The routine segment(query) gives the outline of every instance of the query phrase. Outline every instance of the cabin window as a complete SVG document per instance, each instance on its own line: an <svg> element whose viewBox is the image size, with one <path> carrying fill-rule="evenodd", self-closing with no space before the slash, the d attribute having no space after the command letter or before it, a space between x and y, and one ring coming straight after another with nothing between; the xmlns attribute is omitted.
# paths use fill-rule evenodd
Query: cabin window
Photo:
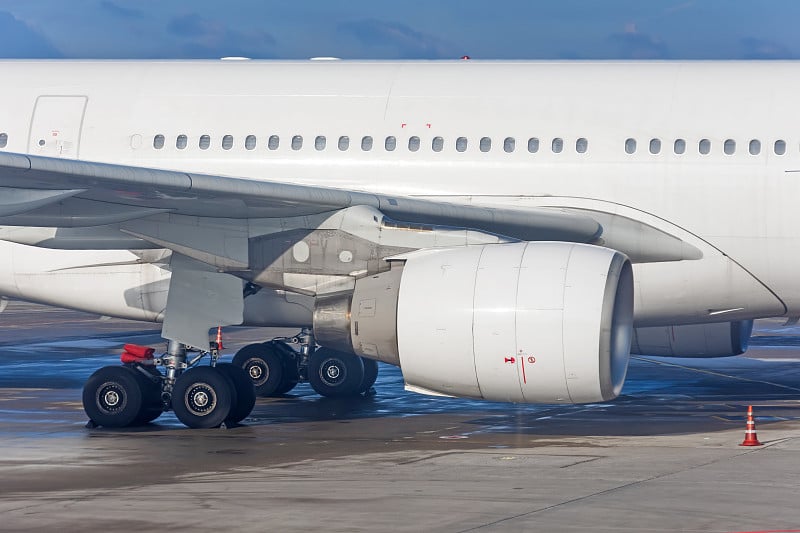
<svg viewBox="0 0 800 533"><path fill-rule="evenodd" d="M491 138L487 137L482 137L479 143L479 147L480 151L485 153L490 151L491 149L491 145L492 143Z"/></svg>
<svg viewBox="0 0 800 533"><path fill-rule="evenodd" d="M411 138L410 136L408 143L408 147L409 151L414 152L418 151L420 147L420 138L417 136L412 136Z"/></svg>
<svg viewBox="0 0 800 533"><path fill-rule="evenodd" d="M464 152L466 151L468 146L468 142L466 137L458 137L456 141L456 150L459 152Z"/></svg>
<svg viewBox="0 0 800 533"><path fill-rule="evenodd" d="M749 153L752 155L759 155L761 151L761 142L758 140L754 139L750 141L749 146Z"/></svg>
<svg viewBox="0 0 800 533"><path fill-rule="evenodd" d="M529 139L527 144L527 148L529 153L537 153L539 149L539 143L540 145L539 139L534 137Z"/></svg>
<svg viewBox="0 0 800 533"><path fill-rule="evenodd" d="M317 136L315 139L315 148L317 151L321 151L325 149L326 147L327 141L325 136Z"/></svg>
<svg viewBox="0 0 800 533"><path fill-rule="evenodd" d="M432 150L435 152L441 152L443 149L444 145L444 141L442 137L438 136L433 138L432 143Z"/></svg>
<svg viewBox="0 0 800 533"><path fill-rule="evenodd" d="M303 137L300 135L294 135L292 138L291 142L291 146L292 150L297 151L301 149L303 145Z"/></svg>
<svg viewBox="0 0 800 533"><path fill-rule="evenodd" d="M373 138L370 136L364 136L361 141L361 149L364 151L368 151L372 150L373 144Z"/></svg>
<svg viewBox="0 0 800 533"><path fill-rule="evenodd" d="M271 150L277 150L279 147L280 143L280 139L278 135L271 135L268 140L268 149Z"/></svg>
<svg viewBox="0 0 800 533"><path fill-rule="evenodd" d="M159 134L154 137L153 146L154 148L159 150L163 148L165 144L165 139L164 135L160 134Z"/></svg>
<svg viewBox="0 0 800 533"><path fill-rule="evenodd" d="M248 135L245 140L245 148L248 150L254 150L256 147L257 143L257 139L255 135Z"/></svg>
<svg viewBox="0 0 800 533"><path fill-rule="evenodd" d="M503 148L506 153L511 153L515 151L515 139L511 137L508 137L504 139L504 143Z"/></svg>
<svg viewBox="0 0 800 533"><path fill-rule="evenodd" d="M736 149L736 144L735 140L731 139L727 139L724 143L723 149L725 154L728 155L732 155L735 153Z"/></svg>
<svg viewBox="0 0 800 533"><path fill-rule="evenodd" d="M576 152L580 154L583 154L587 152L588 148L588 140L585 138L579 138L576 142Z"/></svg>
<svg viewBox="0 0 800 533"><path fill-rule="evenodd" d="M703 155L707 155L710 153L711 149L711 144L710 140L707 139L703 139L699 141L699 153Z"/></svg>
<svg viewBox="0 0 800 533"><path fill-rule="evenodd" d="M559 138L553 138L551 146L553 153L561 153L563 150L563 143L564 145L563 139Z"/></svg>
<svg viewBox="0 0 800 533"><path fill-rule="evenodd" d="M186 148L188 144L188 139L186 135L179 135L176 140L176 148L180 150L182 150Z"/></svg>
<svg viewBox="0 0 800 533"><path fill-rule="evenodd" d="M637 148L637 144L636 140L632 138L628 138L625 142L625 152L628 154L633 154L635 153Z"/></svg>
<svg viewBox="0 0 800 533"><path fill-rule="evenodd" d="M6 148L8 141L8 134L6 133L0 133L0 148Z"/></svg>
<svg viewBox="0 0 800 533"><path fill-rule="evenodd" d="M349 145L350 141L349 136L340 136L338 142L338 149L341 151L345 151L349 149Z"/></svg>
<svg viewBox="0 0 800 533"><path fill-rule="evenodd" d="M210 136L208 135L202 135L199 140L199 144L198 145L201 150L207 150L210 146Z"/></svg>
<svg viewBox="0 0 800 533"><path fill-rule="evenodd" d="M680 155L684 154L686 150L686 141L683 139L677 139L674 141L674 145L673 149L675 154Z"/></svg>
<svg viewBox="0 0 800 533"><path fill-rule="evenodd" d="M385 150L390 152L395 150L396 148L396 137L392 136L388 136L385 140Z"/></svg>
<svg viewBox="0 0 800 533"><path fill-rule="evenodd" d="M777 140L774 144L774 153L781 156L785 154L786 152L786 142L782 140Z"/></svg>
<svg viewBox="0 0 800 533"><path fill-rule="evenodd" d="M224 135L222 141L222 145L221 145L224 150L229 150L233 147L234 141L234 140L232 135Z"/></svg>
<svg viewBox="0 0 800 533"><path fill-rule="evenodd" d="M661 150L661 140L657 138L654 138L650 140L649 147L649 152L654 155L659 154Z"/></svg>

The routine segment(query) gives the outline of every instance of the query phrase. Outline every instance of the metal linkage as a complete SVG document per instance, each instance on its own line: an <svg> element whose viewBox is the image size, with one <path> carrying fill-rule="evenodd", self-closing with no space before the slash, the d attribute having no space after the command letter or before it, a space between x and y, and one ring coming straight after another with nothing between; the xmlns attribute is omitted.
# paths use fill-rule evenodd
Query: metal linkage
<svg viewBox="0 0 800 533"><path fill-rule="evenodd" d="M299 356L300 356L298 367L303 380L307 379L305 372L308 367L309 360L316 349L316 343L312 328L304 327L298 335L290 339L291 344L300 344Z"/></svg>

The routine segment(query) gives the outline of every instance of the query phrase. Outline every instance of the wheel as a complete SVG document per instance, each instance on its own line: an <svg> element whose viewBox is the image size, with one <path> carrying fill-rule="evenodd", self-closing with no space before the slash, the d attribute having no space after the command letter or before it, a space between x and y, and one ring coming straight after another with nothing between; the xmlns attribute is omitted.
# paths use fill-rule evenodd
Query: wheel
<svg viewBox="0 0 800 533"><path fill-rule="evenodd" d="M172 394L172 407L178 419L187 426L191 428L211 428L220 426L228 417L234 405L233 384L223 373L212 367L204 366L190 369L180 375L176 381Z"/></svg>
<svg viewBox="0 0 800 533"><path fill-rule="evenodd" d="M98 425L106 427L126 427L134 423L142 410L143 402L143 395L141 382L130 368L122 366L111 366L101 368L91 375L84 386L82 397L84 409L91 420Z"/></svg>
<svg viewBox="0 0 800 533"><path fill-rule="evenodd" d="M233 359L233 364L243 368L251 380L257 396L269 396L276 393L281 384L284 372L281 359L273 346L269 343L248 345L239 350Z"/></svg>
<svg viewBox="0 0 800 533"><path fill-rule="evenodd" d="M364 368L364 377L359 388L359 393L362 394L368 391L374 384L377 378L379 369L377 361L363 357L361 358Z"/></svg>
<svg viewBox="0 0 800 533"><path fill-rule="evenodd" d="M357 395L364 377L364 366L360 357L326 348L318 348L309 360L308 379L313 389L321 395L329 397L343 397Z"/></svg>
<svg viewBox="0 0 800 533"><path fill-rule="evenodd" d="M277 395L285 394L289 392L294 389L298 385L298 381L285 378L280 385L276 390L274 394Z"/></svg>
<svg viewBox="0 0 800 533"><path fill-rule="evenodd" d="M256 396L252 381L244 370L236 364L219 362L215 367L226 376L231 381L236 398L235 406L231 410L225 422L238 423L250 414L256 402Z"/></svg>
<svg viewBox="0 0 800 533"><path fill-rule="evenodd" d="M289 347L278 341L273 343L283 363L283 373L281 382L275 392L275 395L286 394L296 387L300 378L297 363L297 354Z"/></svg>
<svg viewBox="0 0 800 533"><path fill-rule="evenodd" d="M142 405L132 425L142 425L153 421L159 417L163 412L163 405L161 397L160 373L155 367L143 367L146 371L159 379L159 381L154 381L143 374L142 371L132 364L125 364L124 367L129 368L139 381L142 392Z"/></svg>

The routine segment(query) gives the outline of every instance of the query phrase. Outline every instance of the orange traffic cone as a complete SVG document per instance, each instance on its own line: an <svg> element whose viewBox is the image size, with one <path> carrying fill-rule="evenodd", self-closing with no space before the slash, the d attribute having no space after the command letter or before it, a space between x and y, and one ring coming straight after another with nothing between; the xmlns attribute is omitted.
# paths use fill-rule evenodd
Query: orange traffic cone
<svg viewBox="0 0 800 533"><path fill-rule="evenodd" d="M748 406L745 439L740 445L743 446L760 446L763 444L758 441L755 425L752 406Z"/></svg>
<svg viewBox="0 0 800 533"><path fill-rule="evenodd" d="M223 349L222 338L222 333L221 326L218 326L217 330L216 341L215 340L217 347L218 351Z"/></svg>

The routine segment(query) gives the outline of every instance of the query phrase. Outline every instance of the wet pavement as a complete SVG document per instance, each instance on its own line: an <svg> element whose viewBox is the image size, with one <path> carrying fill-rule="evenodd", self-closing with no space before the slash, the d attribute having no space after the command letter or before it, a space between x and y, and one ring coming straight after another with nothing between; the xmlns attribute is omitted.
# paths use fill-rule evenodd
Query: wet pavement
<svg viewBox="0 0 800 533"><path fill-rule="evenodd" d="M80 398L82 383L100 366L117 363L121 345L128 341L164 349L156 325L110 319L12 301L0 321L0 530L121 531L139 529L213 530L225 527L241 530L328 531L742 531L800 529L800 328L782 326L781 321L761 321L746 357L705 360L634 357L621 398L609 403L573 406L519 405L429 397L405 392L400 370L382 364L374 396L355 400L322 399L304 384L282 398L260 399L242 427L225 430L188 430L169 412L147 427L126 430L86 429ZM230 357L239 346L267 338L264 329L227 328L225 353ZM755 406L761 448L742 448L746 405Z"/></svg>

